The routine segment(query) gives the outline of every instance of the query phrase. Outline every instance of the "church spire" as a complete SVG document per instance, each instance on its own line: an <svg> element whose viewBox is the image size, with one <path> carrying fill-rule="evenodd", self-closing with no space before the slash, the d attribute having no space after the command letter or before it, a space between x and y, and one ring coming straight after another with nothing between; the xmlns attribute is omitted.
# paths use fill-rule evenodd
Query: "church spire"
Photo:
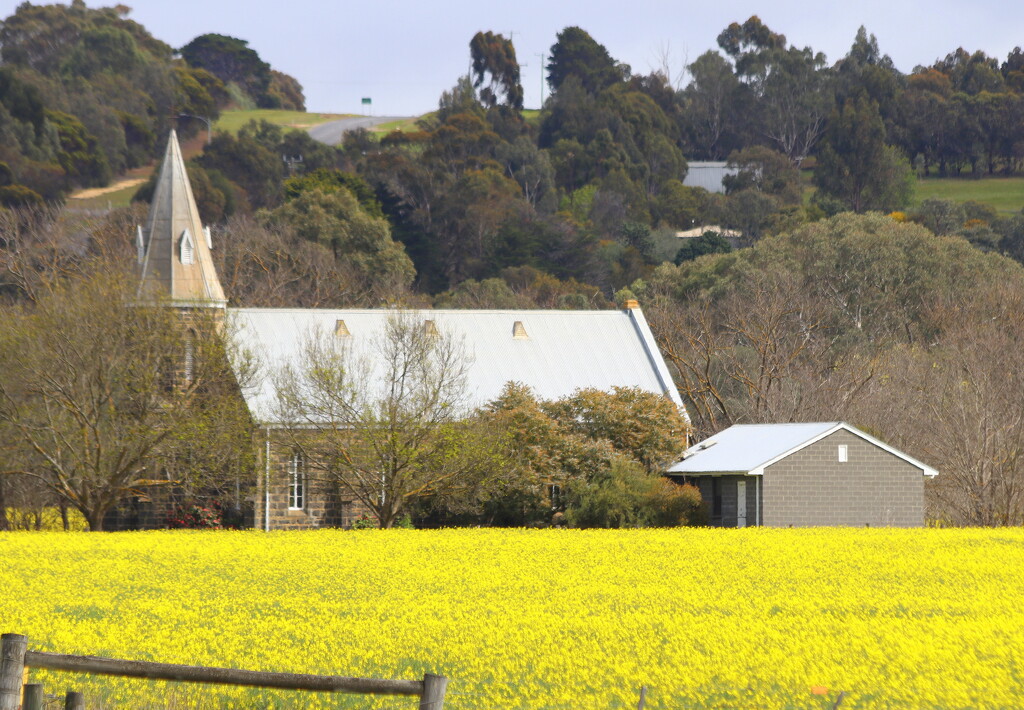
<svg viewBox="0 0 1024 710"><path fill-rule="evenodd" d="M176 132L172 129L153 196L146 227L139 236L139 250L141 275L140 296L162 294L170 297L172 301L191 306L225 307L226 299L214 267L209 232L203 228L187 175Z"/></svg>

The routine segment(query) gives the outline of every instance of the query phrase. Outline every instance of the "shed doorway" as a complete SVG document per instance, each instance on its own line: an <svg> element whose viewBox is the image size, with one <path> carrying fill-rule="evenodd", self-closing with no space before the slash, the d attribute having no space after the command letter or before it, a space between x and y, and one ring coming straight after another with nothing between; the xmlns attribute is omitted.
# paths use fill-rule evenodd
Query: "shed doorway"
<svg viewBox="0 0 1024 710"><path fill-rule="evenodd" d="M747 523L746 481L741 479L737 481L737 527L740 528L746 527Z"/></svg>

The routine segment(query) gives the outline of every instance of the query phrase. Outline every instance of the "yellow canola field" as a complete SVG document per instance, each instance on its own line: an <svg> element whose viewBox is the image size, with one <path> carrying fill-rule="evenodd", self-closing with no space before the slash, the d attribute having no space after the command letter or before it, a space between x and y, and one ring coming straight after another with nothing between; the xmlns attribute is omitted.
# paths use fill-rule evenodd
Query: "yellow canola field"
<svg viewBox="0 0 1024 710"><path fill-rule="evenodd" d="M290 532L9 533L0 535L0 631L26 634L35 650L262 670L415 679L430 671L451 678L445 708L636 708L644 685L649 708L831 708L842 691L844 708L1024 708L1024 530L747 529L743 530L536 531L468 529L436 531ZM416 708L414 698L311 694L179 685L33 671L52 693L76 687L105 708L232 707Z"/></svg>

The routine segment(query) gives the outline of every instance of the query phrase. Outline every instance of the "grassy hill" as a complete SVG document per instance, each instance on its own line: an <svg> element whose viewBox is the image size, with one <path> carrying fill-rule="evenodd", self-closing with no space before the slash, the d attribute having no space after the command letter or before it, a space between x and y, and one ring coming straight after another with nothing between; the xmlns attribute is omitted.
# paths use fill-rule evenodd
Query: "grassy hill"
<svg viewBox="0 0 1024 710"><path fill-rule="evenodd" d="M961 202L974 201L989 205L1004 213L1018 212L1024 208L1024 177L988 177L979 179L971 178L935 178L919 179L916 184L913 208L928 198L946 199Z"/></svg>
<svg viewBox="0 0 1024 710"><path fill-rule="evenodd" d="M214 124L214 132L223 131L235 134L243 126L251 120L264 120L287 128L306 129L316 125L351 116L351 114L310 113L295 111L259 109L255 110L230 110L222 112L221 116Z"/></svg>

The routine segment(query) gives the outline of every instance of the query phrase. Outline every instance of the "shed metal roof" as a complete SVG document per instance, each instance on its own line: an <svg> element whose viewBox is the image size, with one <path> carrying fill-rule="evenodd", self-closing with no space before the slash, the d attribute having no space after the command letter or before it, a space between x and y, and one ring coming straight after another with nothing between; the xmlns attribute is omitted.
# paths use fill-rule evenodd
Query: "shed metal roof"
<svg viewBox="0 0 1024 710"><path fill-rule="evenodd" d="M667 469L669 474L693 475L722 473L763 474L765 468L786 456L827 436L837 430L844 429L858 436L921 469L923 474L929 476L937 475L937 471L850 425L842 422L821 422L817 423L802 423L735 425L689 448L684 454L684 459Z"/></svg>
<svg viewBox="0 0 1024 710"><path fill-rule="evenodd" d="M552 399L568 395L581 387L608 390L615 386L634 387L666 395L684 411L682 401L640 309L581 311L507 310L427 310L406 312L410 317L433 321L439 331L462 341L471 362L468 373L469 405L475 408L495 398L508 381L518 381L531 387L540 398ZM339 321L344 321L348 351L356 358L372 355L374 339L395 310L249 309L227 309L239 344L257 356L265 368L263 380L244 393L251 413L264 424L275 423L276 394L271 377L265 375L287 363L300 363L306 335L318 332L334 333Z"/></svg>

